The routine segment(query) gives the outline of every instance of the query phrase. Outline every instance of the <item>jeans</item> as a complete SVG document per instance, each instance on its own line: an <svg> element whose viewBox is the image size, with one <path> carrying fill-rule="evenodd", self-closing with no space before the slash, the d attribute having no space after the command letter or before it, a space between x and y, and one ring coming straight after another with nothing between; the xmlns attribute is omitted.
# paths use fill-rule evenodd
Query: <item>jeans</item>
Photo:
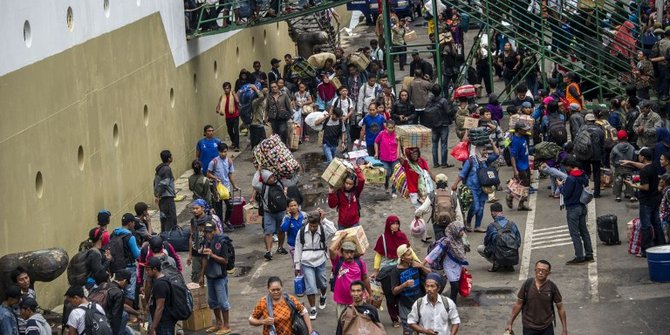
<svg viewBox="0 0 670 335"><path fill-rule="evenodd" d="M396 191L395 184L391 182L391 176L393 172L393 169L398 162L397 160L392 162L386 161L381 161L384 166L385 172L386 170L385 185L385 189L388 189L390 183L392 193L396 193Z"/></svg>
<svg viewBox="0 0 670 335"><path fill-rule="evenodd" d="M177 218L176 207L174 197L161 197L159 201L160 221L161 227L161 231L171 231L177 227Z"/></svg>
<svg viewBox="0 0 670 335"><path fill-rule="evenodd" d="M137 287L137 267L138 266L134 265L133 266L129 266L125 269L131 273L131 276L130 281L128 285L124 290L124 294L125 298L130 300L135 301L135 295Z"/></svg>
<svg viewBox="0 0 670 335"><path fill-rule="evenodd" d="M660 222L658 206L652 206L640 203L639 213L640 219L640 231L642 235L642 240L641 244L642 254L646 254L646 249L651 247L654 245L652 244L659 245L665 244L665 240ZM654 239L652 242L652 230L653 229Z"/></svg>
<svg viewBox="0 0 670 335"><path fill-rule="evenodd" d="M441 156L441 165L447 165L447 161L448 141L449 130L448 126L441 126L443 127L433 128L432 131L432 147L433 165L436 166L440 165L438 158ZM441 145L440 150L440 156L438 157L438 145Z"/></svg>
<svg viewBox="0 0 670 335"><path fill-rule="evenodd" d="M223 224L228 223L232 214L232 207L231 200L229 199L227 200L222 200L218 202L214 203L214 208L217 216L219 216L219 220L220 218Z"/></svg>
<svg viewBox="0 0 670 335"><path fill-rule="evenodd" d="M567 208L566 214L569 231L575 251L575 258L581 260L585 257L593 257L593 250L590 235L586 224L587 208L583 205L578 205L576 206L572 206Z"/></svg>
<svg viewBox="0 0 670 335"><path fill-rule="evenodd" d="M593 161L582 161L580 162L584 170L588 176L592 176L594 184L594 196L600 196L600 188L601 182L600 178L601 174L601 161L591 160Z"/></svg>
<svg viewBox="0 0 670 335"><path fill-rule="evenodd" d="M485 204L488 198L487 194L480 189L471 189L473 197L473 202L467 214L467 226L471 228L471 222L473 217L475 217L475 228L479 228L481 225L483 217Z"/></svg>
<svg viewBox="0 0 670 335"><path fill-rule="evenodd" d="M226 122L228 134L231 140L232 144L235 148L239 148L239 142L240 137L239 126L239 117L233 117L235 118L226 119Z"/></svg>
<svg viewBox="0 0 670 335"><path fill-rule="evenodd" d="M554 326L553 324L542 330L537 330L525 327L523 327L523 335L554 335Z"/></svg>
<svg viewBox="0 0 670 335"><path fill-rule="evenodd" d="M329 144L324 143L323 146L323 151L326 158L326 163L330 163L335 157L337 150L338 145L332 146L327 145Z"/></svg>
<svg viewBox="0 0 670 335"><path fill-rule="evenodd" d="M564 180L567 178L567 174L564 172L556 168L551 167L547 167L546 169L541 170L541 173L542 172L549 175L550 176L551 186L550 184L551 188L552 195L560 194L559 193L559 189L557 185L557 180Z"/></svg>
<svg viewBox="0 0 670 335"><path fill-rule="evenodd" d="M301 269L303 273L303 277L305 282L305 295L312 295L317 294L320 290L328 288L328 280L326 270L326 262L318 266L313 267L301 264Z"/></svg>
<svg viewBox="0 0 670 335"><path fill-rule="evenodd" d="M123 311L121 321L121 326L120 328L121 330L119 334L122 335L133 335L133 332L127 327L128 319L129 321L129 316L127 312L125 311Z"/></svg>
<svg viewBox="0 0 670 335"><path fill-rule="evenodd" d="M287 120L278 119L275 119L271 120L271 126L274 134L278 134L280 137L283 143L287 144L288 133L288 129Z"/></svg>
<svg viewBox="0 0 670 335"><path fill-rule="evenodd" d="M225 278L213 279L207 278L208 304L210 309L220 309L224 311L230 310L230 306L228 296L228 277L223 277Z"/></svg>

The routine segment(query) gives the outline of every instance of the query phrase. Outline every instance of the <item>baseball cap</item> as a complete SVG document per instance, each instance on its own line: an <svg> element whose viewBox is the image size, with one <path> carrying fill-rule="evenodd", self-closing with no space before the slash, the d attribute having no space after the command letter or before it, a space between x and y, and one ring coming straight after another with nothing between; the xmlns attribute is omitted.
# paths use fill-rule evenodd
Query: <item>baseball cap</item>
<svg viewBox="0 0 670 335"><path fill-rule="evenodd" d="M648 160L650 160L653 158L653 154L652 150L646 147L642 147L644 148L640 149L638 155L643 157Z"/></svg>
<svg viewBox="0 0 670 335"><path fill-rule="evenodd" d="M19 305L20 308L25 309L29 309L33 311L36 311L38 304L35 299L30 297L26 297L25 299L24 297Z"/></svg>
<svg viewBox="0 0 670 335"><path fill-rule="evenodd" d="M526 101L522 103L522 107L524 108L528 108L532 107L531 103L527 101Z"/></svg>
<svg viewBox="0 0 670 335"><path fill-rule="evenodd" d="M569 105L569 109L573 111L576 111L580 109L580 105L576 103L572 103Z"/></svg>
<svg viewBox="0 0 670 335"><path fill-rule="evenodd" d="M74 296L81 297L85 297L83 287L81 286L73 286L69 287L65 294L66 297L76 297Z"/></svg>
<svg viewBox="0 0 670 335"><path fill-rule="evenodd" d="M356 251L356 247L355 243L354 243L350 241L346 241L342 243L341 248L343 250L352 251Z"/></svg>
<svg viewBox="0 0 670 335"><path fill-rule="evenodd" d="M593 113L589 113L587 114L586 114L584 118L586 122L587 121L596 121L596 118L594 114Z"/></svg>
<svg viewBox="0 0 670 335"><path fill-rule="evenodd" d="M276 64L281 62L280 60L276 58L272 58L271 60L271 64Z"/></svg>
<svg viewBox="0 0 670 335"><path fill-rule="evenodd" d="M398 245L396 252L397 250L397 256L400 257L409 251L413 250L408 245L404 244L403 244L399 246Z"/></svg>
<svg viewBox="0 0 670 335"><path fill-rule="evenodd" d="M134 215L130 213L126 213L124 214L123 215L121 221L123 225L126 225L128 223L137 221Z"/></svg>
<svg viewBox="0 0 670 335"><path fill-rule="evenodd" d="M148 264L148 268L151 269L156 269L160 271L161 269L162 262L161 261L158 257L153 257L149 260Z"/></svg>
<svg viewBox="0 0 670 335"><path fill-rule="evenodd" d="M116 281L125 280L130 281L132 274L131 272L125 269L121 269L123 270L116 271L114 277Z"/></svg>
<svg viewBox="0 0 670 335"><path fill-rule="evenodd" d="M628 135L626 131L624 130L619 130L617 133L617 139L619 140L623 140L628 138Z"/></svg>
<svg viewBox="0 0 670 335"><path fill-rule="evenodd" d="M211 222L207 222L206 224L205 222L204 231L207 232L211 232L216 230L216 226Z"/></svg>
<svg viewBox="0 0 670 335"><path fill-rule="evenodd" d="M97 216L98 224L101 225L106 225L110 223L110 220L111 214L108 210L102 209L104 210L100 210Z"/></svg>

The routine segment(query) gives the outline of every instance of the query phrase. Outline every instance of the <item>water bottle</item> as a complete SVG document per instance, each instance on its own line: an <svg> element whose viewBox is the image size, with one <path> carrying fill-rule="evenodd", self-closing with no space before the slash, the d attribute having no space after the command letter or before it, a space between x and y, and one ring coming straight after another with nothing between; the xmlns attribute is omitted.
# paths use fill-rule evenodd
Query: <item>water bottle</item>
<svg viewBox="0 0 670 335"><path fill-rule="evenodd" d="M305 291L305 286L304 279L302 275L301 275L294 277L294 294L298 296L304 295Z"/></svg>

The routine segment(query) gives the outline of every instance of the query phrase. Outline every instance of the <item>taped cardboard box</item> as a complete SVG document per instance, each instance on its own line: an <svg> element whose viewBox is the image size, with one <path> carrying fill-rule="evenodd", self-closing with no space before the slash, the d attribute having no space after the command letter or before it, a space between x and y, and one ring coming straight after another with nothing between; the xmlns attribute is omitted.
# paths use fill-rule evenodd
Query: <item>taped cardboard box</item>
<svg viewBox="0 0 670 335"><path fill-rule="evenodd" d="M425 147L431 145L432 137L432 133L431 129L421 125L402 125L396 127L397 138L400 138L402 144L404 148L415 147Z"/></svg>
<svg viewBox="0 0 670 335"><path fill-rule="evenodd" d="M212 326L212 317L213 313L209 308L205 308L195 309L195 307L191 315L187 320L183 322L183 329L190 331L198 331Z"/></svg>
<svg viewBox="0 0 670 335"><path fill-rule="evenodd" d="M466 129L470 129L478 127L479 123L479 119L467 116L466 115L463 128Z"/></svg>
<svg viewBox="0 0 670 335"><path fill-rule="evenodd" d="M354 169L353 165L349 162L343 159L335 158L331 162L322 175L321 178L333 188L337 188L341 187L348 172L349 171L353 171Z"/></svg>
<svg viewBox="0 0 670 335"><path fill-rule="evenodd" d="M385 184L386 171L383 167L367 167L362 170L365 180L365 184Z"/></svg>
<svg viewBox="0 0 670 335"><path fill-rule="evenodd" d="M199 287L201 286L197 283L187 283L187 287L190 291L193 297L193 303L194 309L206 308L208 307L207 288L206 286Z"/></svg>
<svg viewBox="0 0 670 335"><path fill-rule="evenodd" d="M257 204L252 204L250 203L243 206L245 222L248 224L261 224L262 222L262 218L259 214L259 208Z"/></svg>
<svg viewBox="0 0 670 335"><path fill-rule="evenodd" d="M346 234L345 241L351 241L355 243L357 247L357 252L361 255L365 253L369 247L369 242L365 233L364 229L360 226L355 226L357 227L353 227L346 229L337 231L335 234L335 239L339 238L342 234Z"/></svg>

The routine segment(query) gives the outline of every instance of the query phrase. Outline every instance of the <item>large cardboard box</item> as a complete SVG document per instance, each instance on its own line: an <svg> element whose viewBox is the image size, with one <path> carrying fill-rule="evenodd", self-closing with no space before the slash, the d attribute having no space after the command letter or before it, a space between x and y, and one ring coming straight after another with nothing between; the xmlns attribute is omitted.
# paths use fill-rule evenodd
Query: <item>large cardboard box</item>
<svg viewBox="0 0 670 335"><path fill-rule="evenodd" d="M291 122L288 125L288 146L290 150L298 150L299 146L299 143L301 135L301 128L298 124Z"/></svg>
<svg viewBox="0 0 670 335"><path fill-rule="evenodd" d="M261 224L262 222L262 218L259 214L259 208L257 204L254 204L250 203L243 206L245 222L248 224Z"/></svg>
<svg viewBox="0 0 670 335"><path fill-rule="evenodd" d="M479 119L467 116L466 115L463 128L466 129L470 129L478 127L479 121Z"/></svg>
<svg viewBox="0 0 670 335"><path fill-rule="evenodd" d="M341 187L348 172L349 171L353 171L354 167L351 163L343 159L335 158L331 162L322 175L321 178L326 182L333 188L337 188Z"/></svg>
<svg viewBox="0 0 670 335"><path fill-rule="evenodd" d="M335 239L339 238L342 234L346 234L345 241L351 241L355 243L357 247L357 252L362 255L366 252L369 247L369 242L366 235L364 230L362 226L358 226L342 230L340 230L335 233Z"/></svg>
<svg viewBox="0 0 670 335"><path fill-rule="evenodd" d="M193 297L194 309L206 308L208 307L207 290L206 286L201 287L196 283L187 283L187 287L190 291Z"/></svg>
<svg viewBox="0 0 670 335"><path fill-rule="evenodd" d="M213 313L209 308L205 308L195 309L195 307L190 318L183 322L183 329L190 331L198 331L212 326L212 319Z"/></svg>
<svg viewBox="0 0 670 335"><path fill-rule="evenodd" d="M367 167L362 170L365 180L366 184L385 184L386 171L383 167Z"/></svg>
<svg viewBox="0 0 670 335"><path fill-rule="evenodd" d="M515 114L511 116L510 117L509 128L510 130L514 130L516 123L520 122L525 124L530 127L531 131L532 131L534 125L534 121L535 121L532 117L532 116L520 114Z"/></svg>
<svg viewBox="0 0 670 335"><path fill-rule="evenodd" d="M402 125L396 127L396 131L397 135L400 139L402 144L404 148L415 147L425 147L431 145L432 138L432 134L431 129L421 125Z"/></svg>

